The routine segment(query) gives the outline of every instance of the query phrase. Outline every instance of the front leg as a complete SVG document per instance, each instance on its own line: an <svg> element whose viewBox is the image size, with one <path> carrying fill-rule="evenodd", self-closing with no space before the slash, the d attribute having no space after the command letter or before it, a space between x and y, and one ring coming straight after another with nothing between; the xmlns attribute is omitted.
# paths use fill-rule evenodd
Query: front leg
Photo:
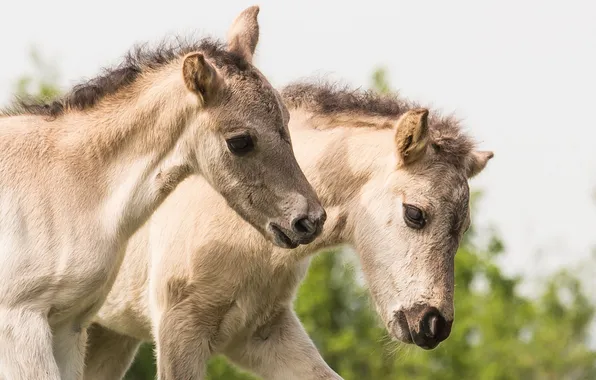
<svg viewBox="0 0 596 380"><path fill-rule="evenodd" d="M0 380L23 380L34 379L61 380L61 375L53 353L53 339L52 332L45 313L33 311L25 308L20 308L11 309L0 306Z"/></svg>
<svg viewBox="0 0 596 380"><path fill-rule="evenodd" d="M54 330L54 339L53 350L55 358L59 368L62 380L80 380L83 378L84 360L87 337L87 330L83 327L74 325L70 323Z"/></svg>
<svg viewBox="0 0 596 380"><path fill-rule="evenodd" d="M156 345L158 380L199 380L205 377L207 362L211 356L211 351L209 345L209 326L205 326L199 318L196 305L188 298L162 313L158 323Z"/></svg>
<svg viewBox="0 0 596 380"><path fill-rule="evenodd" d="M343 379L333 371L323 359L301 324L298 318L290 307L284 306L277 315L267 324L261 327L252 335L246 338L243 344L231 344L225 353L232 361L268 380L339 380Z"/></svg>

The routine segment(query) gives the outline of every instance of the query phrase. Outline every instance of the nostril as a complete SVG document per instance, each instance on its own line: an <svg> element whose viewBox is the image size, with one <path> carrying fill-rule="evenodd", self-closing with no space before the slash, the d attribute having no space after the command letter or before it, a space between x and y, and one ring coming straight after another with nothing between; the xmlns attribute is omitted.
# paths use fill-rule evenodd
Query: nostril
<svg viewBox="0 0 596 380"><path fill-rule="evenodd" d="M324 224L326 220L327 216L326 211L323 209L318 219L319 221L319 223Z"/></svg>
<svg viewBox="0 0 596 380"><path fill-rule="evenodd" d="M293 229L297 232L301 234L312 234L317 231L316 230L316 225L306 217L302 217L300 218L296 218L293 224Z"/></svg>
<svg viewBox="0 0 596 380"><path fill-rule="evenodd" d="M442 316L436 309L432 308L424 316L422 320L422 329L425 334L426 335L431 338L437 338L443 335L446 325L446 320Z"/></svg>
<svg viewBox="0 0 596 380"><path fill-rule="evenodd" d="M436 337L438 334L438 323L439 318L438 317L433 315L434 316L431 316L428 323L429 323L429 328L431 335Z"/></svg>

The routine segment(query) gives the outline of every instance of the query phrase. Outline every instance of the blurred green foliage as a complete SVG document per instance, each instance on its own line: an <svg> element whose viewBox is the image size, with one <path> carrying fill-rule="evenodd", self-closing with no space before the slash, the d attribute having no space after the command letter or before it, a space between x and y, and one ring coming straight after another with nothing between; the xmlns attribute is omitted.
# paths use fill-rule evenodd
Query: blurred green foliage
<svg viewBox="0 0 596 380"><path fill-rule="evenodd" d="M372 89L379 93L384 94L391 92L391 88L389 84L388 74L385 68L379 67L373 71L372 78Z"/></svg>
<svg viewBox="0 0 596 380"><path fill-rule="evenodd" d="M58 84L60 78L58 68L48 60L43 57L37 49L31 48L29 55L33 68L33 73L28 73L21 76L16 83L14 91L15 95L21 98L32 98L44 101L50 100L56 97L60 94L60 90Z"/></svg>
<svg viewBox="0 0 596 380"><path fill-rule="evenodd" d="M348 252L336 251L321 252L313 260L308 274L300 289L295 307L306 329L329 365L347 380L382 379L472 379L485 380L528 379L578 380L596 379L596 353L587 346L588 331L595 309L574 274L564 270L546 278L537 297L531 298L520 294L519 287L522 278L505 275L494 262L503 251L501 239L494 232L484 231L484 246L474 243L477 230L470 228L456 256L456 318L451 336L436 349L429 351L392 342L379 323L366 291L359 280L355 267L345 263L355 262ZM18 95L50 99L58 94L56 71L33 52L32 59L39 74L25 77L18 81L15 90ZM151 344L144 344L127 375L128 380L155 379L155 365ZM256 378L227 363L224 357L216 357L210 361L208 380L252 380ZM373 73L372 87L379 92L391 91L385 70L379 69ZM472 198L474 207L479 197L477 192Z"/></svg>

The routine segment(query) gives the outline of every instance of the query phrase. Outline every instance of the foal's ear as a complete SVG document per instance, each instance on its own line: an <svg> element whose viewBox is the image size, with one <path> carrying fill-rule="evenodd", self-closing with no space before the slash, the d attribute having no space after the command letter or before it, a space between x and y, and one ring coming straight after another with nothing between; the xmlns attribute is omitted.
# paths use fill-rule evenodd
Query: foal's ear
<svg viewBox="0 0 596 380"><path fill-rule="evenodd" d="M215 95L218 85L218 74L211 64L207 62L203 54L199 52L193 52L186 55L183 60L182 71L184 82L189 91L194 93L205 103Z"/></svg>
<svg viewBox="0 0 596 380"><path fill-rule="evenodd" d="M428 119L429 111L426 109L421 108L408 111L400 117L397 123L395 138L398 156L401 160L401 165L407 165L412 163L423 157L428 144Z"/></svg>
<svg viewBox="0 0 596 380"><path fill-rule="evenodd" d="M473 151L470 155L468 159L467 166L467 177L471 178L475 176L481 172L485 167L490 159L493 158L494 154L492 151Z"/></svg>
<svg viewBox="0 0 596 380"><path fill-rule="evenodd" d="M248 63L252 63L252 59L259 39L259 27L257 17L260 10L258 6L252 6L243 11L234 21L228 32L228 50L242 56Z"/></svg>

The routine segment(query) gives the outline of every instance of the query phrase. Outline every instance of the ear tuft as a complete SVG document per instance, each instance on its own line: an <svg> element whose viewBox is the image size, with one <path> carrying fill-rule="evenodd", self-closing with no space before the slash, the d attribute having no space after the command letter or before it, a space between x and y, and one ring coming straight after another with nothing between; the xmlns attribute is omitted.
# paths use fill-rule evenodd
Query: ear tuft
<svg viewBox="0 0 596 380"><path fill-rule="evenodd" d="M397 152L401 160L402 165L408 165L418 160L424 156L428 143L428 119L429 111L423 108L419 108L408 111L400 117L397 123L395 138Z"/></svg>
<svg viewBox="0 0 596 380"><path fill-rule="evenodd" d="M183 79L187 89L197 95L205 102L210 99L217 89L217 72L205 58L203 54L199 52L193 52L186 55L183 60L182 71Z"/></svg>
<svg viewBox="0 0 596 380"><path fill-rule="evenodd" d="M471 178L475 176L481 172L486 166L489 160L490 160L494 157L494 153L491 151L473 151L470 155L467 166L467 177Z"/></svg>
<svg viewBox="0 0 596 380"><path fill-rule="evenodd" d="M257 46L259 37L259 26L257 17L259 13L260 9L258 6L252 6L243 11L234 21L228 33L228 50L242 56L248 63L252 63L253 56Z"/></svg>

